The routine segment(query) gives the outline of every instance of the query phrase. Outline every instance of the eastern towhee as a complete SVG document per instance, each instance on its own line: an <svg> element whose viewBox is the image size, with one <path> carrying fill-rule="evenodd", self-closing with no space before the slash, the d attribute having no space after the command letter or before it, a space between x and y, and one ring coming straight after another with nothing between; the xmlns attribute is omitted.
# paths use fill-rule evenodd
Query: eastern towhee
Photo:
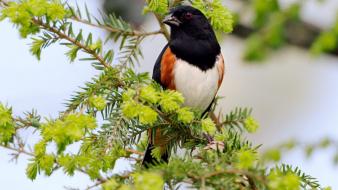
<svg viewBox="0 0 338 190"><path fill-rule="evenodd" d="M169 15L165 18L163 22L171 27L170 41L164 48L157 59L153 70L153 74L152 78L157 82L165 89L175 90L181 93L185 99L184 105L193 108L198 109L202 112L208 111L223 80L224 68L224 61L221 53L221 49L214 32L208 20L202 12L190 6L178 6L170 11ZM150 164L154 164L158 163L151 153L154 147L161 147L161 162L168 162L170 152L166 148L165 135L161 133L161 130L156 130L156 134L149 134L149 142L142 164L146 166Z"/></svg>

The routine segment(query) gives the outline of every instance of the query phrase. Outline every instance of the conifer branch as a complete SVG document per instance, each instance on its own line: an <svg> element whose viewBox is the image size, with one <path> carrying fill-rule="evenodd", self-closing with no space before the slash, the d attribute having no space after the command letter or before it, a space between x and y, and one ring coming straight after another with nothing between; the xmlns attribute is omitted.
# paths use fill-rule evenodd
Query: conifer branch
<svg viewBox="0 0 338 190"><path fill-rule="evenodd" d="M164 36L167 40L168 42L170 38L170 35L168 29L167 29L165 24L163 23L161 18L160 15L159 15L155 13L153 14L155 15L157 22L158 22L161 29L160 30Z"/></svg>
<svg viewBox="0 0 338 190"><path fill-rule="evenodd" d="M0 0L0 5L3 4L4 6L8 6L8 3L6 1L2 0Z"/></svg>
<svg viewBox="0 0 338 190"><path fill-rule="evenodd" d="M82 49L89 54L90 54L96 59L106 68L110 68L111 66L110 64L106 62L102 56L96 53L96 52L80 42L64 33L60 30L47 24L42 22L43 21L36 19L32 19L33 23L37 25L42 27L44 29L58 35L59 38L60 36L60 39L63 39L68 41Z"/></svg>
<svg viewBox="0 0 338 190"><path fill-rule="evenodd" d="M36 18L33 18L32 21L35 25L42 27L41 28L58 35L59 38L62 39L66 40L73 44L82 49L86 52L91 55L97 60L106 68L110 68L112 66L108 63L107 63L103 57L95 52L95 51L83 44L79 41L62 32L61 30L43 22L43 21ZM0 1L5 7L9 5L8 3L2 0L0 0Z"/></svg>
<svg viewBox="0 0 338 190"><path fill-rule="evenodd" d="M86 190L89 190L97 187L103 184L104 182L99 181L97 182L96 183L92 185L87 187Z"/></svg>
<svg viewBox="0 0 338 190"><path fill-rule="evenodd" d="M9 146L6 146L2 144L0 144L0 148L1 147L5 149L9 149L7 150L13 151L19 154L23 154L34 158L37 156L33 153L26 150L22 147L17 148ZM95 186L90 186L92 187L87 189L89 189L93 188L106 182L109 180L101 176L100 176L98 177L97 178L97 182ZM143 155L143 153L136 150L130 149L124 149L128 152L134 154ZM76 168L77 171L85 174L88 175L88 172L80 168ZM60 164L56 161L58 160L54 160L57 165L59 165ZM58 169L61 166L57 166Z"/></svg>
<svg viewBox="0 0 338 190"><path fill-rule="evenodd" d="M26 150L21 147L18 148L7 146L0 144L0 148L1 146L2 148L10 150L15 152L19 154L24 154L28 156L34 157L35 155L32 153Z"/></svg>
<svg viewBox="0 0 338 190"><path fill-rule="evenodd" d="M160 30L149 32L144 32L136 30L135 30L128 32L115 28L114 28L107 26L95 24L86 20L80 18L75 16L73 16L72 19L73 20L77 22L91 26L97 28L110 32L114 33L118 32L122 32L125 34L123 35L132 36L137 36L141 37L156 35L165 33L161 30Z"/></svg>
<svg viewBox="0 0 338 190"><path fill-rule="evenodd" d="M124 150L128 151L127 152L139 155L143 156L144 154L144 153L136 150L130 149L129 148Z"/></svg>
<svg viewBox="0 0 338 190"><path fill-rule="evenodd" d="M7 146L0 144L0 147L13 151L19 154L23 154L34 158L37 156L35 154L24 149L23 147L17 148L9 146ZM106 179L101 176L100 176L96 179L100 182L103 183L107 181L107 179ZM88 175L88 172L80 168L76 168L77 171L85 174ZM60 164L56 161L58 160L54 160L57 165L58 165ZM56 167L59 168L59 166Z"/></svg>
<svg viewBox="0 0 338 190"><path fill-rule="evenodd" d="M252 190L265 189L299 189L308 185L317 188L315 179L291 167L278 167L270 168L263 163L257 154L258 146L254 146L242 136L242 131L253 132L260 126L251 115L251 110L238 108L228 114L220 124L213 122L210 117L201 118L199 113L185 106L183 95L176 91L165 90L152 82L147 74L138 74L133 70L122 65L114 67L110 65L114 58L114 50L103 53L102 42L99 38L94 44L91 33L84 40L81 29L76 36L73 31L72 21L109 31L108 40L121 41L120 52L121 63L131 63L138 60L138 56L142 56L138 45L145 36L162 34L169 40L169 32L161 19L170 7L167 0L149 0L147 10L154 14L161 29L153 32L134 31L130 24L115 16L102 14L102 19L93 18L85 6L87 18L83 19L81 9L67 8L58 1L38 0L30 0L8 3L0 0L0 6L6 7L1 18L7 18L18 26L21 37L33 37L31 52L39 58L42 49L59 40L67 43L59 43L70 48L67 54L71 61L76 60L78 49L91 55L81 60L96 61L92 65L103 73L84 86L81 92L77 92L67 104L68 110L58 118L47 119L42 123L39 116L34 112L26 114L26 118L21 119L13 116L11 108L0 103L0 146L17 153L12 154L14 160L21 154L33 157L26 170L27 177L34 180L40 171L49 176L57 169L62 169L65 174L72 175L76 172L82 172L95 181L86 189L90 189L100 186L105 189L125 188L130 189L162 189L166 187L174 189L182 183L187 182L195 189L248 189ZM165 137L166 151L173 154L178 147L186 149L188 153L179 158L172 155L168 164L159 164L146 168L140 166L140 161L144 153L133 149L134 146L142 150L149 139L156 140L153 135L141 140L142 136L150 130L161 131ZM196 8L204 11L216 29L229 33L233 19L229 11L219 0L210 1L210 7L205 6L204 0L194 0ZM34 144L33 151L24 143L18 131L26 128L33 128L39 132L41 140ZM133 166L132 172L121 176L109 173L116 167L116 160L128 159ZM66 151L74 143L81 143L76 154ZM161 148L156 147L151 154L161 158ZM206 133L215 140L209 143L204 137ZM56 144L56 149L49 151L50 144ZM98 122L101 118L96 115L101 111L103 122ZM178 4L180 0L169 1ZM17 20L18 14L21 19ZM67 14L71 11L72 15Z"/></svg>
<svg viewBox="0 0 338 190"><path fill-rule="evenodd" d="M245 176L247 179L249 183L250 187L251 190L258 190L256 185L254 181L257 180L263 183L266 183L265 179L261 176L258 176L251 173L247 171L235 169L230 169L228 170L224 170L216 171L205 174L201 176L196 176L190 173L189 172L188 176L195 180L199 180L202 182L202 186L201 189L203 189L203 183L205 189L205 184L207 179L213 177L226 174L229 175L238 175Z"/></svg>

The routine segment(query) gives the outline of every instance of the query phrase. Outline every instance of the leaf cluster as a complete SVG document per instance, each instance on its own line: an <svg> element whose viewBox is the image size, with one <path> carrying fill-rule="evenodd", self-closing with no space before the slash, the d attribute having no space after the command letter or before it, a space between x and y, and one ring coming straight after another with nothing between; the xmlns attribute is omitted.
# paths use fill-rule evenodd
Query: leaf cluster
<svg viewBox="0 0 338 190"><path fill-rule="evenodd" d="M334 24L331 28L326 31L322 32L316 39L314 43L312 45L310 51L315 55L319 55L323 53L331 52L337 50L338 46L338 15L337 18Z"/></svg>
<svg viewBox="0 0 338 190"><path fill-rule="evenodd" d="M7 144L12 141L13 136L15 133L15 125L12 116L12 112L11 108L7 108L7 107L1 104L0 105L0 144Z"/></svg>
<svg viewBox="0 0 338 190"><path fill-rule="evenodd" d="M277 49L281 47L285 44L286 40L286 27L289 23L298 21L302 3L297 2L290 5L283 10L277 0L254 0L251 5L254 11L255 15L253 22L253 26L257 31L248 38L245 52L243 57L247 60L254 61L260 61L266 58L268 52L273 49Z"/></svg>
<svg viewBox="0 0 338 190"><path fill-rule="evenodd" d="M214 29L222 32L227 33L231 32L233 29L233 17L231 12L224 6L222 4L221 0L215 0L211 1L203 0L194 0L192 4L194 7L202 11L210 21Z"/></svg>
<svg viewBox="0 0 338 190"><path fill-rule="evenodd" d="M110 33L105 40L105 42L112 40L115 42L120 41L119 50L120 50L118 59L119 59L120 64L125 65L131 64L130 65L134 66L134 63L139 63L139 57L143 56L139 46L144 37L148 35L147 33L142 33L134 30L131 25L123 20L123 19L112 14L107 15L101 12L100 18L94 17L90 14L86 4L85 7L85 16L81 11L78 3L75 8L69 5L68 6L74 20L83 23L103 29L105 29Z"/></svg>
<svg viewBox="0 0 338 190"><path fill-rule="evenodd" d="M39 26L35 25L33 20L34 18L39 19L43 19L47 21L47 22L52 21L60 20L67 16L68 11L63 6L60 1L54 0L56 1L34 0L26 0L19 2L9 2L8 6L1 11L0 20L7 18L11 19L11 22L18 26L21 37L26 37L31 34L35 34L40 31Z"/></svg>

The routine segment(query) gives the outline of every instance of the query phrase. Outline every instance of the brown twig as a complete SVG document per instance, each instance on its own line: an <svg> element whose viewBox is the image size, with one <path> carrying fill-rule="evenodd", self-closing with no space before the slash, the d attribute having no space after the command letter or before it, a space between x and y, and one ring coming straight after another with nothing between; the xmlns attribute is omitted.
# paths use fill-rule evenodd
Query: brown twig
<svg viewBox="0 0 338 190"><path fill-rule="evenodd" d="M57 34L59 38L64 39L68 41L82 49L89 54L90 54L96 59L106 68L112 67L104 60L104 58L100 55L99 55L93 50L88 47L75 39L74 39L70 37L66 34L62 32L58 29L47 24L42 22L41 20L34 18L32 19L32 23L33 23L41 27L41 28L51 32ZM4 6L8 6L9 4L6 2L2 0L0 0L0 4L1 2Z"/></svg>
<svg viewBox="0 0 338 190"><path fill-rule="evenodd" d="M13 151L14 151L20 154L24 154L28 156L35 157L35 154L30 152L26 150L22 147L18 148L7 146L0 144L0 147ZM97 176L97 181L103 183L107 181L107 179L106 179L101 176L99 176L98 178ZM80 168L76 168L77 171L85 174L88 175L88 174L89 173L84 170ZM60 165L57 161L56 159L55 162L58 165Z"/></svg>
<svg viewBox="0 0 338 190"><path fill-rule="evenodd" d="M167 40L168 42L170 38L170 36L169 31L167 29L164 23L163 23L161 18L160 15L154 13L155 16L158 22L161 29L160 29L162 33L165 37Z"/></svg>
<svg viewBox="0 0 338 190"><path fill-rule="evenodd" d="M0 0L0 5L3 4L4 6L8 6L8 3L6 1Z"/></svg>
<svg viewBox="0 0 338 190"><path fill-rule="evenodd" d="M66 34L62 32L58 29L47 24L42 22L42 21L37 19L33 19L32 22L37 25L41 27L46 30L56 34L62 39L64 39L68 41L82 49L89 54L90 54L96 59L106 68L110 68L112 66L106 62L102 56L97 54L96 52L80 42L70 37Z"/></svg>
<svg viewBox="0 0 338 190"><path fill-rule="evenodd" d="M149 36L154 35L163 34L162 30L159 30L151 32L143 32L135 30L129 31L128 32L120 30L120 29L113 28L105 25L100 25L92 23L86 20L81 19L77 17L72 17L71 19L77 22L91 26L97 28L108 31L113 33L120 32L124 33L125 35L134 36Z"/></svg>
<svg viewBox="0 0 338 190"><path fill-rule="evenodd" d="M96 183L92 185L87 187L86 190L89 190L99 186L103 184L104 182L99 181L97 182Z"/></svg>
<svg viewBox="0 0 338 190"><path fill-rule="evenodd" d="M34 154L29 152L25 150L21 147L19 148L11 147L0 144L0 147L16 152L20 154L25 154L25 155L34 157L35 156Z"/></svg>
<svg viewBox="0 0 338 190"><path fill-rule="evenodd" d="M131 153L136 154L143 156L144 154L144 153L136 150L130 149L126 149L126 151Z"/></svg>

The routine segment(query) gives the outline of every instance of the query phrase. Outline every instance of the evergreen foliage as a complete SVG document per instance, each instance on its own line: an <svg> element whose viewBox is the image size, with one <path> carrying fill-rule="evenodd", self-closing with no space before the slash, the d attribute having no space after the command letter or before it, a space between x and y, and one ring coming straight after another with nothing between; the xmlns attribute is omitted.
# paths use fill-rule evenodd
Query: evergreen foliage
<svg viewBox="0 0 338 190"><path fill-rule="evenodd" d="M288 7L284 9L281 8L277 0L252 0L252 5L255 15L253 22L254 28L258 31L253 34L248 38L247 43L246 49L243 57L247 60L256 61L263 60L266 56L268 52L274 49L278 49L284 45L286 41L286 27L289 23L298 21L302 3L302 1L293 3Z"/></svg>
<svg viewBox="0 0 338 190"><path fill-rule="evenodd" d="M184 185L204 190L209 189L266 189L277 190L286 189L290 190L307 189L329 189L320 187L315 179L290 166L283 165L270 168L258 154L258 146L254 146L242 136L244 132L256 132L259 125L251 114L251 109L238 108L226 115L217 124L208 116L202 116L198 111L182 106L184 99L180 93L162 89L151 81L147 73L135 73L132 67L142 55L138 45L148 36L160 34L167 35L166 28L161 25L161 30L152 32L137 31L120 18L113 15L103 15L99 19L91 16L86 5L84 14L80 9L55 0L24 0L8 3L0 0L1 12L1 19L7 19L17 26L21 36L32 40L30 52L40 60L42 50L52 44L57 43L70 49L65 54L71 61L90 61L95 69L102 73L95 77L71 97L67 104L67 109L56 118L43 119L34 111L26 113L24 118L13 115L10 108L0 103L0 146L16 152L15 157L22 153L33 157L26 168L26 176L33 181L42 173L49 177L57 170L62 170L66 174L72 176L76 172L84 173L92 179L95 184L88 188L129 190L158 189L178 189ZM145 146L148 139L148 131L162 129L167 137L168 151L174 153L179 147L186 151L181 155L172 155L170 163L157 165L147 169L140 166ZM231 32L233 19L227 8L223 6L219 0L193 0L192 4L206 14L215 29L221 32ZM164 15L171 6L184 1L148 0L145 10L159 19L158 15ZM78 22L108 31L111 35L106 39L93 39L92 34L85 35L82 30L74 31L73 22ZM19 131L33 128L40 133L41 138L30 152ZM131 172L111 174L118 159L127 159L133 167ZM270 9L255 1L258 13L257 25L264 23L261 19L266 19L266 11ZM116 57L113 50L104 50L104 43L110 40L120 43L120 51ZM268 28L273 31L282 27L284 19L280 23L274 24L270 23ZM75 143L79 144L75 152L65 151ZM281 42L277 40L268 44L277 48ZM156 147L152 153L155 157L159 155L160 147ZM56 144L56 150L46 149L50 144ZM78 58L78 51L84 52L85 57ZM275 153L269 153L270 157L279 160ZM117 59L119 63L113 66L112 62ZM278 31L270 35L281 35ZM104 122L97 122L98 118L102 118ZM272 2L272 6L279 7Z"/></svg>
<svg viewBox="0 0 338 190"><path fill-rule="evenodd" d="M248 61L262 61L267 57L269 53L282 47L291 39L296 43L296 44L305 39L301 35L310 35L306 37L312 38L311 35L315 35L313 41L309 41L303 42L303 46L309 46L310 51L312 54L317 56L323 53L332 53L337 52L338 46L337 21L328 29L320 29L314 26L310 23L304 23L300 18L300 14L304 5L308 1L295 1L291 3L286 7L282 7L280 2L277 0L253 0L248 3L253 11L254 15L253 19L250 21L252 25L252 32L247 40L246 50L244 53L244 58ZM313 30L308 34L305 28L300 28L301 24L306 25L309 29ZM314 30L323 30L320 34L313 33ZM238 20L241 20L241 13L238 13ZM299 35L295 37L295 33Z"/></svg>

